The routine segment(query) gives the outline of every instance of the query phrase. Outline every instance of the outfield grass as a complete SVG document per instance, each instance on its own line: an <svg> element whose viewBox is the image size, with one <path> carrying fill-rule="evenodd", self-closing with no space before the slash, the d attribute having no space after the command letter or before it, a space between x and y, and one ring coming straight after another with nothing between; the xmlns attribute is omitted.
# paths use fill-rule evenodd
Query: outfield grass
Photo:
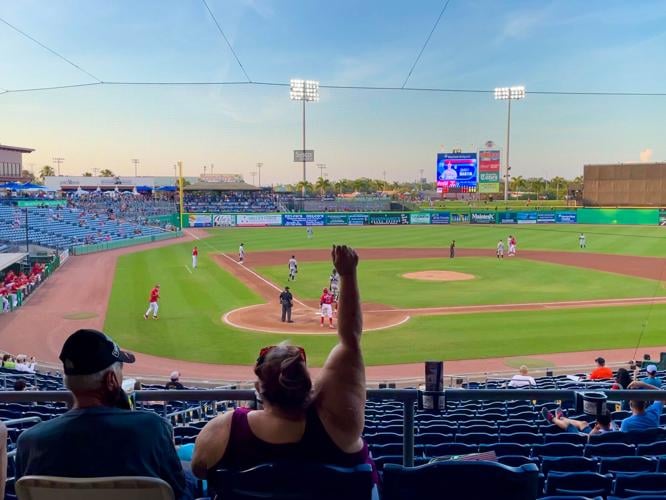
<svg viewBox="0 0 666 500"><path fill-rule="evenodd" d="M500 260L493 258L470 257L454 259L376 260L363 261L359 271L359 279L363 286L363 300L370 302L408 308L493 304L523 303L612 298L643 297L666 294L666 290L653 280L629 277L616 274L541 262L507 258ZM321 295L322 287L327 286L332 264L326 262L300 262L296 281L289 283L293 293L301 299L316 299ZM403 273L428 270L446 270L472 274L477 278L467 281L435 282L414 280L402 277ZM261 267L257 269L267 279L279 285L286 284L287 264L279 266Z"/></svg>
<svg viewBox="0 0 666 500"><path fill-rule="evenodd" d="M211 237L201 241L202 250L211 249L227 252L236 253L241 242L245 244L248 260L253 252L277 249L295 250L303 248L327 248L333 243L344 243L360 248L401 248L436 247L448 249L451 240L455 239L458 248L487 248L493 251L499 239L505 239L509 234L516 235L519 249L569 251L574 252L583 251L578 248L578 235L583 231L587 238L587 252L593 252L642 256L666 256L666 228L657 226L546 225L518 225L509 226L459 225L427 226L314 227L314 238L307 240L305 228L226 228L209 230Z"/></svg>
<svg viewBox="0 0 666 500"><path fill-rule="evenodd" d="M252 364L260 347L284 340L285 335L263 334L234 330L221 321L223 313L232 309L261 302L258 297L210 259L209 253L222 251L235 253L241 240L247 246L249 263L255 250L312 248L326 248L332 243L348 243L358 247L445 247L453 237L460 246L493 248L496 241L510 232L517 235L520 247L576 251L577 236L581 226L563 226L542 228L461 226L413 227L315 228L315 238L307 241L304 228L218 229L211 231L213 237L199 241L200 269L190 273L192 243L184 243L126 255L119 259L105 324L106 331L127 348L164 357L211 363ZM534 354L635 346L644 320L651 316L641 346L663 345L666 331L666 305L499 313L438 317L419 317L398 328L367 334L363 340L368 364L418 362L435 357L446 360ZM614 296L653 295L643 287L654 282L547 264L533 263L531 269L513 269L491 279L478 292L456 293L436 305L444 305L452 300L498 301L525 283L524 293L533 301L548 294L571 299L581 290L591 294L613 292ZM666 255L662 227L595 227L585 230L591 247L588 251L625 252L640 255ZM362 296L368 301L401 300L402 286L393 285L394 297L381 297L382 287L376 287L375 280L388 279L390 262L362 261L360 269ZM335 336L296 336L292 341L306 346L311 364L320 365L335 342ZM150 289L158 281L162 287L160 321L143 320ZM320 265L324 285L316 278L308 285L305 272L311 264L302 263L302 273L296 285L325 286L330 265L312 263L313 269ZM425 301L439 299L438 291L409 289L415 300L422 293ZM494 259L479 259L487 271L492 274ZM432 269L432 263L418 260L408 265ZM509 291L494 279L510 278ZM439 287L465 285L461 283L420 284ZM464 258L450 264L446 258L442 265L465 265ZM561 277L562 272L572 276L570 284ZM507 262L507 266L520 266L524 261ZM543 267L555 266L553 275ZM553 285L544 287L543 276ZM417 282L409 282L403 286L415 287ZM583 285L579 283L582 275L587 276Z"/></svg>

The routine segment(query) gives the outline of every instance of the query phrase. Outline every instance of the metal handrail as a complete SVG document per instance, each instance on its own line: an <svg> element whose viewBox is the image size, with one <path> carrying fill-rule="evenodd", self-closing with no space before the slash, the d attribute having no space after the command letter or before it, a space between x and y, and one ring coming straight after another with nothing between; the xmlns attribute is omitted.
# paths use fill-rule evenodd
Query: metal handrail
<svg viewBox="0 0 666 500"><path fill-rule="evenodd" d="M415 405L422 395L443 397L445 401L509 401L513 400L534 401L575 401L583 394L589 392L602 393L614 400L666 400L666 391L658 390L563 390L541 389L449 389L439 392L428 392L409 389L369 389L367 393L367 400L393 400L401 402L403 407L403 465L413 467L414 457L414 429ZM220 389L218 390L141 390L133 392L136 402L147 401L255 401L255 394L254 390L238 390ZM54 391L24 392L0 391L0 402L44 402L63 401L71 403L73 400L70 391Z"/></svg>

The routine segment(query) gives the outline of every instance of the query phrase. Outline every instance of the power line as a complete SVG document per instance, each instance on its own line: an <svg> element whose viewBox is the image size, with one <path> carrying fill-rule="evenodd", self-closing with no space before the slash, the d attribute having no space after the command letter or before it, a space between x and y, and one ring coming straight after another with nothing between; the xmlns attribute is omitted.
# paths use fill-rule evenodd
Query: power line
<svg viewBox="0 0 666 500"><path fill-rule="evenodd" d="M208 5L207 0L202 0L203 3L208 11L216 26L221 36L222 36L236 60L246 78L248 83L252 81L246 71L244 67L224 32L221 27L217 19Z"/></svg>
<svg viewBox="0 0 666 500"><path fill-rule="evenodd" d="M0 21L15 31L37 44L41 47L50 52L56 56L82 72L86 74L95 80L99 83L103 81L92 74L61 54L40 42L30 35L10 23L4 19L0 17Z"/></svg>
<svg viewBox="0 0 666 500"><path fill-rule="evenodd" d="M450 2L450 0L446 0L446 1L440 13L429 34L410 69L408 74L403 83L402 88L404 88L412 74L412 73L419 61L432 36L438 25Z"/></svg>

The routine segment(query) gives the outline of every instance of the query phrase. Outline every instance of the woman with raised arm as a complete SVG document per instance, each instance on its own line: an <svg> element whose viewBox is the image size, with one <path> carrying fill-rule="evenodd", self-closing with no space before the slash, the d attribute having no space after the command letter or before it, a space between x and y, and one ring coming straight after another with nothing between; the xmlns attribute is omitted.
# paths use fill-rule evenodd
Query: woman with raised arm
<svg viewBox="0 0 666 500"><path fill-rule="evenodd" d="M264 409L252 411L246 408L237 408L213 419L204 427L197 438L192 463L193 474L204 479L209 471L217 466L242 469L277 460L292 460L348 466L371 462L367 446L361 437L363 427L366 389L364 363L361 349L362 317L356 270L359 256L347 246L332 246L332 261L340 277L338 325L339 342L331 351L319 376L313 385L306 364L306 354L303 348L284 344L261 348L254 370L257 377L255 385Z"/></svg>

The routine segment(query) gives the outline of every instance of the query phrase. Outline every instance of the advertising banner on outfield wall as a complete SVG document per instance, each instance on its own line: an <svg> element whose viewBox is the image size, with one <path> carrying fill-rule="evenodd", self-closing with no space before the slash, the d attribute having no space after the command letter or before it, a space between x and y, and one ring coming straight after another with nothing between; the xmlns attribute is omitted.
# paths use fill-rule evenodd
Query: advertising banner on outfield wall
<svg viewBox="0 0 666 500"><path fill-rule="evenodd" d="M324 214L283 214L283 226L324 226Z"/></svg>
<svg viewBox="0 0 666 500"><path fill-rule="evenodd" d="M450 216L450 223L453 224L460 224L469 223L470 221L470 214L467 212L463 212L459 213L451 213Z"/></svg>
<svg viewBox="0 0 666 500"><path fill-rule="evenodd" d="M208 227L212 226L212 216L209 214L188 214L189 227Z"/></svg>
<svg viewBox="0 0 666 500"><path fill-rule="evenodd" d="M431 224L450 224L451 222L451 214L448 212L433 212L431 215Z"/></svg>
<svg viewBox="0 0 666 500"><path fill-rule="evenodd" d="M325 225L329 226L344 225L348 225L348 216L345 214L325 214Z"/></svg>
<svg viewBox="0 0 666 500"><path fill-rule="evenodd" d="M238 214L236 217L236 222L237 226L245 227L249 227L253 226L257 227L270 226L282 226L282 214L256 214Z"/></svg>
<svg viewBox="0 0 666 500"><path fill-rule="evenodd" d="M412 224L426 224L426 225L430 224L431 219L430 217L430 213L424 212L420 212L414 213L409 214L409 223Z"/></svg>
<svg viewBox="0 0 666 500"><path fill-rule="evenodd" d="M235 225L235 215L231 214L219 214L213 216L213 226L228 227Z"/></svg>
<svg viewBox="0 0 666 500"><path fill-rule="evenodd" d="M368 218L368 214L360 213L354 213L348 215L348 225L363 225L367 224Z"/></svg>
<svg viewBox="0 0 666 500"><path fill-rule="evenodd" d="M556 212L556 223L575 224L577 223L577 214L574 210L570 212Z"/></svg>
<svg viewBox="0 0 666 500"><path fill-rule="evenodd" d="M410 220L408 213L379 213L377 214L369 214L368 219L368 224L373 225L405 225L409 224Z"/></svg>
<svg viewBox="0 0 666 500"><path fill-rule="evenodd" d="M517 212L517 224L537 224L537 212Z"/></svg>
<svg viewBox="0 0 666 500"><path fill-rule="evenodd" d="M666 226L666 209L661 209L659 215L659 225L662 226Z"/></svg>
<svg viewBox="0 0 666 500"><path fill-rule="evenodd" d="M475 224L492 224L496 223L495 213L487 212L472 212L470 215L470 223Z"/></svg>
<svg viewBox="0 0 666 500"><path fill-rule="evenodd" d="M537 221L536 219L537 224L552 224L556 223L556 213L554 212L538 212L537 215Z"/></svg>
<svg viewBox="0 0 666 500"><path fill-rule="evenodd" d="M517 224L517 212L497 212L496 219L498 224Z"/></svg>

